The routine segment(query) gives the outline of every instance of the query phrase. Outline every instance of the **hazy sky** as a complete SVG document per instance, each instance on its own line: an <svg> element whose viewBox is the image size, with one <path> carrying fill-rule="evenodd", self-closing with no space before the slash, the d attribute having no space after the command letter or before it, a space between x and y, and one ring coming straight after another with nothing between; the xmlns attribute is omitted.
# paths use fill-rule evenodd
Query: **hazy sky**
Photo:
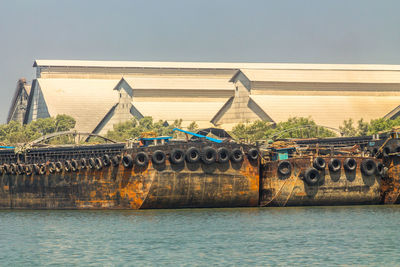
<svg viewBox="0 0 400 267"><path fill-rule="evenodd" d="M149 0L134 1L110 0L67 0L34 0L28 1L8 0L0 0L0 122L5 122L17 80L21 77L26 77L30 82L34 76L33 61L37 59L139 60L160 61L215 61L238 62L276 62L400 64L400 1L370 0L292 0L260 1L252 0L200 0L196 1L186 0L157 1Z"/></svg>

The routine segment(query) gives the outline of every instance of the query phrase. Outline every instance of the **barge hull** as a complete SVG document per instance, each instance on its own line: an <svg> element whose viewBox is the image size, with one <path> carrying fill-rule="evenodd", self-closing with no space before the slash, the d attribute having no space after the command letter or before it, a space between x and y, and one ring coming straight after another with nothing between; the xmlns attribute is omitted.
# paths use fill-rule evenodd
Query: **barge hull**
<svg viewBox="0 0 400 267"><path fill-rule="evenodd" d="M343 166L339 172L331 172L327 167L319 172L321 178L317 185L309 185L303 180L304 171L312 166L314 158L306 157L288 159L292 167L292 171L290 176L286 177L279 176L277 172L279 161L271 162L263 165L260 198L260 206L322 206L371 204L381 204L381 178L376 175L365 175L360 171L361 161L366 158L354 158L357 163L357 169L352 172L344 171ZM346 157L335 157L343 163ZM325 162L329 162L330 157L325 157Z"/></svg>
<svg viewBox="0 0 400 267"><path fill-rule="evenodd" d="M99 170L88 169L51 174L47 170L46 174L40 175L33 174L29 176L25 174L17 175L3 174L0 178L0 208L5 209L140 209L163 208L214 207L225 207L258 206L259 186L258 164L250 164L246 158L242 163L236 165L229 162L225 164L215 163L208 166L202 163L192 164L173 165L168 162L163 166L154 167L151 162L144 168L126 168L121 164L117 167L109 166Z"/></svg>

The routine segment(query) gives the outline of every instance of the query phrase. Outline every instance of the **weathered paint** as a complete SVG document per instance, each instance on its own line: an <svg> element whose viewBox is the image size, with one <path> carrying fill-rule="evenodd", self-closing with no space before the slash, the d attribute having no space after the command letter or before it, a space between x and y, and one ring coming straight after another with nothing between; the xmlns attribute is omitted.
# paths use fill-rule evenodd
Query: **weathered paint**
<svg viewBox="0 0 400 267"><path fill-rule="evenodd" d="M375 175L369 176L364 175L360 170L361 161L367 157L353 157L357 163L357 169L352 172L345 171L343 167L343 163L346 157L340 157L336 156L342 163L341 171L333 174L327 167L320 172L321 178L320 184L310 186L301 178L307 168L312 167L313 157L305 157L288 159L292 166L292 171L290 177L282 177L278 175L277 168L280 161L267 162L263 165L260 196L260 206L281 206L334 205L376 204L379 204L381 200L381 191L380 186L381 182L381 178ZM329 157L324 157L327 164L331 158Z"/></svg>
<svg viewBox="0 0 400 267"><path fill-rule="evenodd" d="M382 182L382 195L384 204L400 204L400 197L399 199L400 193L400 156L393 156L384 159L384 164L387 168L387 173L384 180Z"/></svg>
<svg viewBox="0 0 400 267"><path fill-rule="evenodd" d="M372 150L379 151L383 153L377 153L377 157L381 158L382 162L385 167L384 176L382 180L381 186L382 202L384 204L400 204L400 153L400 144L399 133L396 131L390 133L387 138L378 141L372 144Z"/></svg>
<svg viewBox="0 0 400 267"><path fill-rule="evenodd" d="M60 173L50 174L47 167L45 175L19 175L4 174L0 176L0 208L63 209L129 209L152 208L218 207L258 206L259 193L259 162L250 162L246 157L242 163L236 164L229 162L224 164L218 163L207 165L202 163L192 164L185 162L181 165L173 165L166 161L165 165L154 167L151 162L145 168L126 168L120 163L118 167L108 166L98 170L86 168L73 172L68 172L64 170Z"/></svg>

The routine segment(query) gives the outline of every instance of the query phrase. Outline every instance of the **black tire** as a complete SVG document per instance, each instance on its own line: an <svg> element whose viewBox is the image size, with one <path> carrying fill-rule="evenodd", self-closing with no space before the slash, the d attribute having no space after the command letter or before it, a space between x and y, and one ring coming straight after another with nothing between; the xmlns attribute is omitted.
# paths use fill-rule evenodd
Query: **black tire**
<svg viewBox="0 0 400 267"><path fill-rule="evenodd" d="M56 170L56 166L54 162L50 162L48 165L49 174L50 173L54 173Z"/></svg>
<svg viewBox="0 0 400 267"><path fill-rule="evenodd" d="M171 163L175 164L179 164L183 163L185 158L185 154L183 150L179 149L174 149L171 151L170 158Z"/></svg>
<svg viewBox="0 0 400 267"><path fill-rule="evenodd" d="M385 146L382 151L382 152L383 157L389 157L389 154L392 153L391 148L389 146Z"/></svg>
<svg viewBox="0 0 400 267"><path fill-rule="evenodd" d="M55 164L55 170L58 174L59 173L62 171L63 167L62 163L59 161L58 160Z"/></svg>
<svg viewBox="0 0 400 267"><path fill-rule="evenodd" d="M202 161L206 164L211 164L216 162L217 157L217 153L216 149L215 149L211 147L204 147L202 150L201 157Z"/></svg>
<svg viewBox="0 0 400 267"><path fill-rule="evenodd" d="M78 160L73 159L72 161L71 159L71 169L74 173L75 172L79 170L79 165L77 161Z"/></svg>
<svg viewBox="0 0 400 267"><path fill-rule="evenodd" d="M13 164L10 164L10 168L11 174L16 174L17 169L17 165L15 163L11 163Z"/></svg>
<svg viewBox="0 0 400 267"><path fill-rule="evenodd" d="M368 176L374 175L376 171L376 162L371 159L364 159L361 164L361 169L362 173L363 173Z"/></svg>
<svg viewBox="0 0 400 267"><path fill-rule="evenodd" d="M313 162L313 167L318 170L324 170L326 167L326 162L324 158L320 157L316 157Z"/></svg>
<svg viewBox="0 0 400 267"><path fill-rule="evenodd" d="M200 158L201 158L199 149L195 147L190 147L186 152L185 157L186 161L190 163L195 163L199 162Z"/></svg>
<svg viewBox="0 0 400 267"><path fill-rule="evenodd" d="M238 148L234 148L231 153L231 158L230 158L232 162L237 163L239 163L243 161L243 152Z"/></svg>
<svg viewBox="0 0 400 267"><path fill-rule="evenodd" d="M140 167L144 167L147 166L148 162L149 162L149 158L147 154L148 153L146 153L142 151L143 152L138 152L135 156L134 161L136 165Z"/></svg>
<svg viewBox="0 0 400 267"><path fill-rule="evenodd" d="M384 165L380 162L379 161L376 165L376 174L382 177L384 174Z"/></svg>
<svg viewBox="0 0 400 267"><path fill-rule="evenodd" d="M32 175L33 172L33 168L31 164L27 165L25 165L24 168L25 174L29 176Z"/></svg>
<svg viewBox="0 0 400 267"><path fill-rule="evenodd" d="M346 170L350 172L356 170L357 164L357 163L354 158L346 158L343 164L345 169Z"/></svg>
<svg viewBox="0 0 400 267"><path fill-rule="evenodd" d="M5 174L11 174L11 172L10 165L6 164L3 164L3 167Z"/></svg>
<svg viewBox="0 0 400 267"><path fill-rule="evenodd" d="M102 158L104 166L108 167L111 163L110 158L108 154L104 154Z"/></svg>
<svg viewBox="0 0 400 267"><path fill-rule="evenodd" d="M124 155L122 159L123 166L126 168L132 168L133 164L133 160L132 156L128 154L129 155Z"/></svg>
<svg viewBox="0 0 400 267"><path fill-rule="evenodd" d="M341 167L341 161L339 159L333 158L329 161L328 167L331 172L336 172L340 171Z"/></svg>
<svg viewBox="0 0 400 267"><path fill-rule="evenodd" d="M17 164L16 169L17 174L24 174L24 169L23 165L19 164Z"/></svg>
<svg viewBox="0 0 400 267"><path fill-rule="evenodd" d="M308 168L305 173L304 176L304 180L308 185L312 186L318 184L321 178L320 174L317 169L313 168Z"/></svg>
<svg viewBox="0 0 400 267"><path fill-rule="evenodd" d="M103 162L101 158L99 157L98 156L95 160L95 166L96 170L101 170L103 167Z"/></svg>
<svg viewBox="0 0 400 267"><path fill-rule="evenodd" d="M90 169L94 169L96 164L95 163L95 159L93 158L89 158L88 163L88 165Z"/></svg>
<svg viewBox="0 0 400 267"><path fill-rule="evenodd" d="M254 161L258 159L259 153L257 149L253 148L251 148L247 153L249 160L250 160Z"/></svg>
<svg viewBox="0 0 400 267"><path fill-rule="evenodd" d="M164 164L166 160L166 156L164 151L160 150L157 150L153 152L152 156L152 160L153 164L160 165Z"/></svg>
<svg viewBox="0 0 400 267"><path fill-rule="evenodd" d="M72 167L71 162L70 160L66 160L64 163L64 168L66 172L70 172L72 171Z"/></svg>
<svg viewBox="0 0 400 267"><path fill-rule="evenodd" d="M42 163L44 164L39 164L38 168L39 166L39 174L42 175L46 174L46 164Z"/></svg>
<svg viewBox="0 0 400 267"><path fill-rule="evenodd" d="M119 155L115 155L117 156L112 157L111 161L113 166L116 167L119 165L120 160L120 156Z"/></svg>
<svg viewBox="0 0 400 267"><path fill-rule="evenodd" d="M87 162L86 158L81 158L80 161L80 168L83 169L87 168Z"/></svg>
<svg viewBox="0 0 400 267"><path fill-rule="evenodd" d="M217 149L217 159L219 163L224 163L228 162L230 158L230 154L228 149L224 147L221 147Z"/></svg>
<svg viewBox="0 0 400 267"><path fill-rule="evenodd" d="M278 163L277 171L280 175L287 176L291 174L292 167L289 161L282 161Z"/></svg>
<svg viewBox="0 0 400 267"><path fill-rule="evenodd" d="M38 164L34 164L32 165L33 167L33 172L37 175L41 174L40 173L39 165Z"/></svg>

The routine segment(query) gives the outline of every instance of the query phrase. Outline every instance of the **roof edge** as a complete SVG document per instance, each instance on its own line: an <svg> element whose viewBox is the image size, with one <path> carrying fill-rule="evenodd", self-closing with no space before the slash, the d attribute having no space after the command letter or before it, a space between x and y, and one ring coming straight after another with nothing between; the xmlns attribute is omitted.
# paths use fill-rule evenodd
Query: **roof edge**
<svg viewBox="0 0 400 267"><path fill-rule="evenodd" d="M166 61L111 61L89 60L54 60L36 59L34 62L33 67L45 66L50 67L90 67L113 68L174 68L179 69L183 68L192 69L255 69L323 69L327 70L331 69L358 70L400 70L400 65L386 64L351 64L303 63L284 63L236 62L214 62Z"/></svg>

